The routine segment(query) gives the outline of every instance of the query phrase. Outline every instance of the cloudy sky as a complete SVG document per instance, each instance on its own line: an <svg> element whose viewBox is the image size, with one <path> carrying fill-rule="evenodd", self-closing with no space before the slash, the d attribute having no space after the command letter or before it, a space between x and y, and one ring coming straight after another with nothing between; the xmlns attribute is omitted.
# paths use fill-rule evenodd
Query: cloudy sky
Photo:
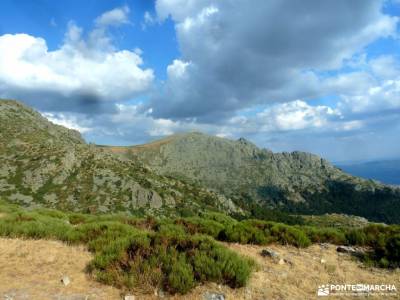
<svg viewBox="0 0 400 300"><path fill-rule="evenodd" d="M244 137L263 147L278 151L300 150L313 152L334 161L380 159L400 157L400 0L339 0L331 1L309 0L300 1L282 0L149 0L101 1L1 0L0 5L0 97L18 99L34 107L53 122L79 130L88 141L103 144L133 145L178 132L195 130L230 138Z"/></svg>

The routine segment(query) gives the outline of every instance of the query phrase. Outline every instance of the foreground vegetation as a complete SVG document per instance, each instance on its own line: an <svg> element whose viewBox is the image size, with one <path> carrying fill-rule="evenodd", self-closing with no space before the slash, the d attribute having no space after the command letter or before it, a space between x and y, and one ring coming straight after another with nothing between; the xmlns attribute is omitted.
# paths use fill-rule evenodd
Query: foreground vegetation
<svg viewBox="0 0 400 300"><path fill-rule="evenodd" d="M94 258L87 269L98 281L124 289L151 291L155 288L161 288L171 293L185 293L200 283L209 281L226 284L232 287L240 287L246 284L254 267L254 262L235 253L216 241L261 244L277 243L293 245L297 247L306 247L313 243L325 243L365 246L371 250L362 258L366 263L384 267L400 267L400 226L369 225L358 228L343 227L339 228L301 225L287 225L270 221L250 220L240 221L220 213L208 212L194 217L161 219L132 217L127 215L97 215L69 213L54 210L40 209L28 210L0 201L0 236L60 240L69 244L85 244L94 254Z"/></svg>

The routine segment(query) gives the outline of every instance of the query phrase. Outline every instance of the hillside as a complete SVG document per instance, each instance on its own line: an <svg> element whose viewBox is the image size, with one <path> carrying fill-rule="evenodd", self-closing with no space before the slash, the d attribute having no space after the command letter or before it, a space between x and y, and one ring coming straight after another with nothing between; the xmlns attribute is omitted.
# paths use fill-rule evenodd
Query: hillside
<svg viewBox="0 0 400 300"><path fill-rule="evenodd" d="M375 221L392 222L400 222L400 216L397 212L400 208L400 190L392 188L371 180L365 180L345 173L325 160L313 154L301 152L284 153L274 153L266 149L261 149L252 143L242 138L236 141L207 135L195 132L186 134L178 134L144 145L129 147L108 147L109 151L117 153L122 157L140 161L144 163L160 174L186 179L210 188L231 198L238 204L248 208L250 203L260 203L269 207L296 213L314 214L329 213L343 213L362 216Z"/></svg>
<svg viewBox="0 0 400 300"><path fill-rule="evenodd" d="M230 200L199 187L185 183L175 179L156 174L140 163L123 158L85 143L78 132L51 123L37 112L18 102L10 100L0 100L0 182L0 197L27 206L42 206L74 211L95 212L106 212L123 211L142 214L174 214L181 210L187 209L195 211L206 207L231 211L237 210Z"/></svg>
<svg viewBox="0 0 400 300"><path fill-rule="evenodd" d="M385 184L400 185L400 160L384 160L380 161L372 161L368 162L356 163L337 164L338 167L351 174L355 176L359 176L364 178L377 180Z"/></svg>
<svg viewBox="0 0 400 300"><path fill-rule="evenodd" d="M140 218L123 214L85 214L46 209L30 209L0 201L0 263L4 272L0 272L0 295L7 299L121 299L119 295L135 295L135 299L216 299L205 296L211 293L222 295L228 299L311 299L321 284L355 284L360 282L398 285L400 260L400 226L371 224L365 223L361 226L308 226L300 225L292 226L279 223L252 219L239 221L221 213L203 213L199 217L159 218ZM67 285L63 285L60 279L68 277Z"/></svg>

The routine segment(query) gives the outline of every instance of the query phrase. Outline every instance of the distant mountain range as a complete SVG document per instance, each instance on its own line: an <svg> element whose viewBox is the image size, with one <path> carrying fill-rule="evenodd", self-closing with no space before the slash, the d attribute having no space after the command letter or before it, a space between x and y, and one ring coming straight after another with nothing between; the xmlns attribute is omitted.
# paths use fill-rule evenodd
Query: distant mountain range
<svg viewBox="0 0 400 300"><path fill-rule="evenodd" d="M344 163L336 163L335 165L346 172L350 174L368 179L374 179L386 184L400 185L400 159L393 159L391 160L384 160L364 162Z"/></svg>
<svg viewBox="0 0 400 300"><path fill-rule="evenodd" d="M343 213L365 217L371 220L392 223L400 223L400 190L375 181L362 179L348 174L318 156L306 152L274 153L266 149L261 149L246 139L231 140L194 132L174 135L148 144L130 147L95 146L87 144L77 132L52 123L30 108L16 101L0 100L0 198L28 206L42 206L72 211L111 212L121 211L151 215L181 214L185 212L197 213L207 209L222 211L226 213L257 216L260 209L295 214Z"/></svg>

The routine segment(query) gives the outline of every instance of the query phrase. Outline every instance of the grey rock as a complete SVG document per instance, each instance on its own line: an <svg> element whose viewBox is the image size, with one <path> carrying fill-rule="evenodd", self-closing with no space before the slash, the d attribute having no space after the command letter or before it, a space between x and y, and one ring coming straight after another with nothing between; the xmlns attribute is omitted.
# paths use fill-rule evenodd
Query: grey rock
<svg viewBox="0 0 400 300"><path fill-rule="evenodd" d="M267 248L261 251L260 255L264 257L270 257L274 259L278 259L279 258L279 254L271 249Z"/></svg>
<svg viewBox="0 0 400 300"><path fill-rule="evenodd" d="M365 254L365 250L361 248L357 247L347 246L338 246L336 250L337 250L338 253L342 253L349 254L353 256L359 257L363 257Z"/></svg>
<svg viewBox="0 0 400 300"><path fill-rule="evenodd" d="M348 246L338 246L336 250L338 251L336 252L345 253L355 253L356 251L354 247Z"/></svg>
<svg viewBox="0 0 400 300"><path fill-rule="evenodd" d="M152 208L161 208L163 204L163 201L161 197L155 192L151 192L150 200L149 200L151 209Z"/></svg>
<svg viewBox="0 0 400 300"><path fill-rule="evenodd" d="M203 299L206 300L225 300L225 295L220 293L209 292L205 292L207 293L203 294Z"/></svg>
<svg viewBox="0 0 400 300"><path fill-rule="evenodd" d="M9 195L9 199L13 201L22 202L26 204L30 204L32 202L33 198L33 197L29 195L25 195L18 192L14 194L13 193L10 197Z"/></svg>

